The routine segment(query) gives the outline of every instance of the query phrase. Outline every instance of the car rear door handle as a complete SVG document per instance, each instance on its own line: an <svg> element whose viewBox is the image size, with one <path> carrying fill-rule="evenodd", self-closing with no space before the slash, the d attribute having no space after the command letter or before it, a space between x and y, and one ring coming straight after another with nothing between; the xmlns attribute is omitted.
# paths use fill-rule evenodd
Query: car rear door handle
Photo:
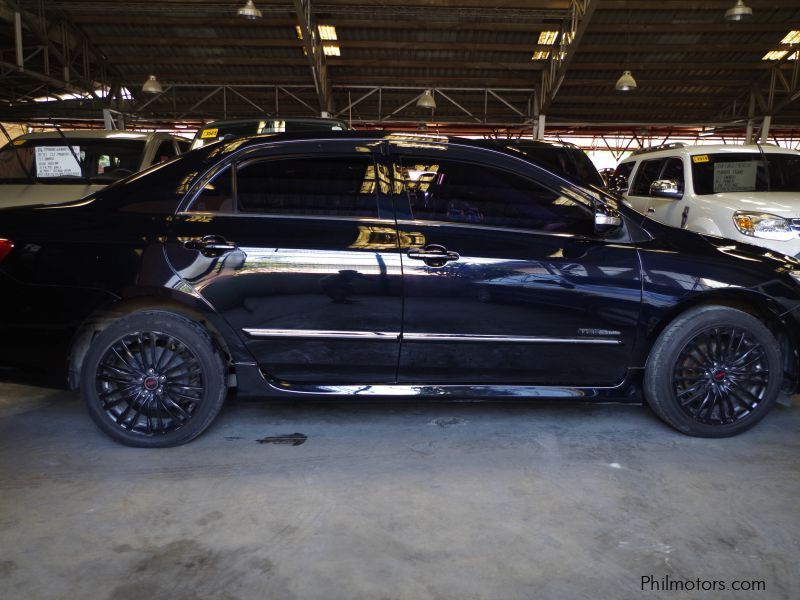
<svg viewBox="0 0 800 600"><path fill-rule="evenodd" d="M208 257L217 257L227 253L238 249L238 244L227 241L224 237L217 235L208 235L198 240L195 239L185 242L184 246L189 249L200 251L201 254Z"/></svg>
<svg viewBox="0 0 800 600"><path fill-rule="evenodd" d="M407 252L408 257L415 260L421 260L429 266L439 267L444 266L447 262L460 260L460 256L457 252L449 251L442 245L431 244L424 247L418 248L410 248Z"/></svg>

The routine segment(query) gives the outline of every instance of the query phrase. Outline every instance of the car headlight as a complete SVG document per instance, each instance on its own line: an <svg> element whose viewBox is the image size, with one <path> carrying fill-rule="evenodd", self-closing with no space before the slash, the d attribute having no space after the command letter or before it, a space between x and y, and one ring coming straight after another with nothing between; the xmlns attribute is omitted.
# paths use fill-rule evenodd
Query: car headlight
<svg viewBox="0 0 800 600"><path fill-rule="evenodd" d="M798 236L792 229L789 220L773 214L742 211L736 211L733 216L734 223L738 231L745 235L765 239L784 241L792 239Z"/></svg>

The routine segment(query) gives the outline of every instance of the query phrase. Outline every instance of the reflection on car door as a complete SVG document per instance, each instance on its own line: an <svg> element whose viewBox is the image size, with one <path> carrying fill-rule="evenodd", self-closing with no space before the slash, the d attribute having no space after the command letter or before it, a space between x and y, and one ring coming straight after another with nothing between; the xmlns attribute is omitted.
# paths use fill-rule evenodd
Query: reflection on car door
<svg viewBox="0 0 800 600"><path fill-rule="evenodd" d="M208 181L191 209L177 216L168 245L169 258L180 277L218 311L242 337L264 372L284 382L356 383L390 383L395 381L402 313L401 268L393 213L377 206L388 189L384 176L382 192L378 167L370 152L357 152L353 142L334 142L326 150L295 156L261 156L240 161Z"/></svg>
<svg viewBox="0 0 800 600"><path fill-rule="evenodd" d="M400 382L612 385L623 380L630 361L640 309L641 285L637 255L632 243L606 241L593 235L593 211L586 200L569 189L567 183L510 157L494 158L495 166L487 167L483 150L447 147L440 149L394 148L394 184L404 275L404 314L403 337L398 375ZM531 176L546 177L541 182L519 173L519 169Z"/></svg>

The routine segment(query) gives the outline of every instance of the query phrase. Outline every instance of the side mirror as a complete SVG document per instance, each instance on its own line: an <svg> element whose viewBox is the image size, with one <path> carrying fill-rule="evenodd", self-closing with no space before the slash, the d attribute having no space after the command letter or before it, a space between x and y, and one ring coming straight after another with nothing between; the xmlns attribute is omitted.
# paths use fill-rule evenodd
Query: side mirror
<svg viewBox="0 0 800 600"><path fill-rule="evenodd" d="M674 179L665 179L661 180L657 180L652 183L649 190L651 196L672 199L680 199L683 195L683 184Z"/></svg>
<svg viewBox="0 0 800 600"><path fill-rule="evenodd" d="M594 215L594 229L597 234L602 236L609 235L623 226L623 219L617 214L609 214L605 212L596 211Z"/></svg>

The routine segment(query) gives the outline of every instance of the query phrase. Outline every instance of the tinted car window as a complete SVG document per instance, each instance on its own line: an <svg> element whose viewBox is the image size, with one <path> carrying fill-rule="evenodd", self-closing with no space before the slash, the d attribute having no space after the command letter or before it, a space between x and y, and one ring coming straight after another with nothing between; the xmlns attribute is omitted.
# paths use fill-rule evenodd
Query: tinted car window
<svg viewBox="0 0 800 600"><path fill-rule="evenodd" d="M650 186L654 181L658 179L663 163L664 159L652 159L654 160L643 161L638 169L634 180L629 192L631 195L644 196L649 196Z"/></svg>
<svg viewBox="0 0 800 600"><path fill-rule="evenodd" d="M684 180L684 176L683 161L679 158L668 158L667 160L659 179L674 180L682 184Z"/></svg>
<svg viewBox="0 0 800 600"><path fill-rule="evenodd" d="M618 165L614 173L615 177L623 176L624 177L629 178L632 172L635 162L630 162L624 163Z"/></svg>
<svg viewBox="0 0 800 600"><path fill-rule="evenodd" d="M595 185L600 187L604 186L604 182L591 160L581 149L565 146L559 146L526 142L515 142L508 145L524 154L533 161L559 173L562 173L580 182Z"/></svg>
<svg viewBox="0 0 800 600"><path fill-rule="evenodd" d="M209 212L233 212L234 207L232 177L232 168L229 166L223 169L204 185L203 188L196 197L190 210L194 211Z"/></svg>
<svg viewBox="0 0 800 600"><path fill-rule="evenodd" d="M355 156L351 157L309 157L285 159L261 160L245 163L238 168L236 184L237 190L239 212L306 215L366 217L378 217L378 212L375 181L375 168L371 157Z"/></svg>
<svg viewBox="0 0 800 600"><path fill-rule="evenodd" d="M549 189L523 176L504 170L458 161L442 160L413 162L406 160L400 168L413 219L457 222L591 235L593 231L592 210L576 200Z"/></svg>
<svg viewBox="0 0 800 600"><path fill-rule="evenodd" d="M161 143L158 148L152 161L153 164L157 164L169 160L177 155L174 144L172 140L168 140Z"/></svg>

